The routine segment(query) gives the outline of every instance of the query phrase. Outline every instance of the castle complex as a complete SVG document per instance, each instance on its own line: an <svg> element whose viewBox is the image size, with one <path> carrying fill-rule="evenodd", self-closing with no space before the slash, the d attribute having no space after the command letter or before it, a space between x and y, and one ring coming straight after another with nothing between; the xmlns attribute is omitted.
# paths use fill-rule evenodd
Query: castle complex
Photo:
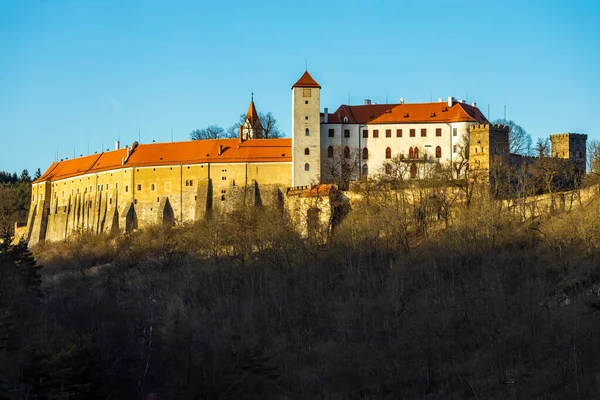
<svg viewBox="0 0 600 400"><path fill-rule="evenodd" d="M508 153L508 130L504 127L491 125L477 107L449 97L447 101L413 104L373 104L367 99L363 105L341 105L333 114L320 108L320 86L307 71L292 87L292 138L266 139L252 99L244 124L240 127L239 138L144 144L135 142L129 147L101 153L53 163L43 175L33 183L31 204L27 225L21 231L30 244L45 240L63 240L76 231L109 232L127 231L156 223L179 224L200 220L211 210L226 209L242 197L245 203L297 208L297 198L310 198L323 193L332 197L332 186L310 191L311 186L331 181L330 162L338 152L345 158L356 152L360 161L353 179L365 179L380 172L387 173L386 161L397 157L407 164L410 178L423 178L422 165L434 163L453 163L466 136L470 135L471 163L475 169L489 170L496 157ZM571 159L585 171L585 135L562 134L551 136L553 156Z"/></svg>

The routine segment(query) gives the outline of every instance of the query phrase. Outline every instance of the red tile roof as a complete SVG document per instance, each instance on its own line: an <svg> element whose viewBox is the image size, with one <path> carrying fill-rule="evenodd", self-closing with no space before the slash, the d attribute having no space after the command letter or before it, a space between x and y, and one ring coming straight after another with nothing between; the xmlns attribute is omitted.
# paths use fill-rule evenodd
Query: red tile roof
<svg viewBox="0 0 600 400"><path fill-rule="evenodd" d="M329 114L328 119L328 123L343 123L345 116L347 119L347 123L370 124L426 123L474 122L481 123L489 123L485 117L478 108L464 103L455 103L452 107L448 107L446 102L430 103L390 104L356 105L352 106L344 105L340 106L333 114Z"/></svg>
<svg viewBox="0 0 600 400"><path fill-rule="evenodd" d="M209 163L266 162L292 162L292 147L290 137L281 139L251 139L240 143L238 139L220 139L165 143L139 144L122 168L121 162L126 156L128 149L122 149L53 163L45 173L34 182L53 181L81 175L115 169L133 167ZM222 146L222 152L219 156L219 146Z"/></svg>
<svg viewBox="0 0 600 400"><path fill-rule="evenodd" d="M292 87L293 88L297 87L306 88L321 88L321 87L312 77L308 72L309 71L305 71L303 75L301 77Z"/></svg>

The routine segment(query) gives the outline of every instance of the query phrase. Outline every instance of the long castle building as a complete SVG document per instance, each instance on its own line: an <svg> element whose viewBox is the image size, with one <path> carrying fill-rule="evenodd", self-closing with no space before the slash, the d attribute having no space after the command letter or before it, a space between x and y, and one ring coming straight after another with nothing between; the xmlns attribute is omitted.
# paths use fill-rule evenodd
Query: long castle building
<svg viewBox="0 0 600 400"><path fill-rule="evenodd" d="M320 86L306 71L292 87L292 138L266 139L252 99L238 139L222 139L143 144L134 142L130 147L53 163L43 175L33 183L31 204L27 225L21 231L31 245L43 240L63 240L76 231L109 232L127 231L158 223L181 224L202 219L210 209L226 208L231 200L244 196L254 204L284 204L288 198L308 190L300 198L311 197L310 186L331 182L330 163L338 151L344 158L352 152L359 154L359 165L352 179L364 179L375 174L387 172L386 163L396 156L407 162L410 178L422 178L421 165L428 163L452 163L471 129L483 149L476 157L480 169L487 167L493 158L483 156L488 152L508 152L507 132L504 128L491 126L475 104L470 105L450 97L445 101L426 103L373 104L367 99L363 105L342 105L333 113L320 109ZM559 157L585 159L585 139L581 148L581 137L567 134L552 137L553 151ZM324 215L334 214L329 210Z"/></svg>

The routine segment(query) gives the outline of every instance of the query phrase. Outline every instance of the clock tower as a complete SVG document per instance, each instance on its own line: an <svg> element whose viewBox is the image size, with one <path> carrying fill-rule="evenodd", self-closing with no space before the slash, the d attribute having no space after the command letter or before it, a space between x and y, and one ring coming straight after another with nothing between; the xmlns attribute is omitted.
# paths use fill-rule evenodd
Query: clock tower
<svg viewBox="0 0 600 400"><path fill-rule="evenodd" d="M292 86L292 146L293 150L292 163L292 186L306 186L320 183L320 159L321 155L320 140L320 91L321 87L306 70L301 78Z"/></svg>

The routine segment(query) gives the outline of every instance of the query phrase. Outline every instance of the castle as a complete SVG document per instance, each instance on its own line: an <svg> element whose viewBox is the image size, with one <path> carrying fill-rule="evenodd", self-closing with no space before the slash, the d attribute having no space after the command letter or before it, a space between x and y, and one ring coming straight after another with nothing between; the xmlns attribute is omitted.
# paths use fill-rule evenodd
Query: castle
<svg viewBox="0 0 600 400"><path fill-rule="evenodd" d="M495 156L508 153L508 131L503 127L491 125L477 107L449 97L447 101L413 104L373 104L367 99L363 105L341 105L333 114L320 108L320 86L306 71L292 87L292 138L266 139L252 98L244 124L240 127L239 138L144 144L135 142L129 147L87 156L54 162L43 175L32 184L32 196L27 225L18 229L31 245L44 240L63 240L76 231L109 232L128 231L153 224L181 224L201 219L211 210L226 209L242 197L245 203L293 208L298 208L298 199L334 196L335 188L329 184L315 190L313 185L331 182L331 161L339 150L340 157L350 157L350 152L357 152L360 162L351 179L364 179L381 171L387 174L386 161L398 156L407 164L411 179L423 177L422 165L434 163L453 163L459 152L465 136L471 135L471 155L479 170L489 170ZM553 156L576 159L585 170L585 135L564 134L552 136ZM333 212L318 212L309 213L309 218L330 218ZM331 207L326 202L317 207Z"/></svg>

